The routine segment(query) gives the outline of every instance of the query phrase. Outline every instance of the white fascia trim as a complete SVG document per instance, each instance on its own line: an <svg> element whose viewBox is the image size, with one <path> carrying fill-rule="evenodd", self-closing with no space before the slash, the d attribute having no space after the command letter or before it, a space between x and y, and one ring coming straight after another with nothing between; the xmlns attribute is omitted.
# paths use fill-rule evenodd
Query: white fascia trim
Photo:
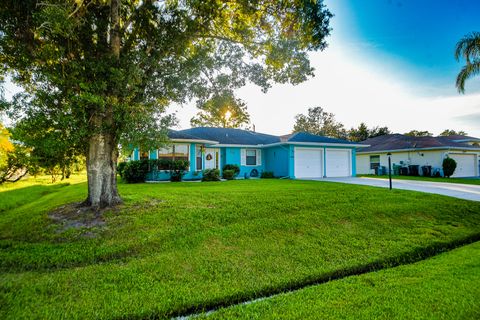
<svg viewBox="0 0 480 320"><path fill-rule="evenodd" d="M265 147L267 145L249 145L225 144L217 144L213 146L216 147L234 147L247 148L251 148L256 149Z"/></svg>
<svg viewBox="0 0 480 320"><path fill-rule="evenodd" d="M371 145L358 144L354 144L334 143L324 143L304 142L278 142L280 143L275 143L266 145L263 147L270 147L287 144L288 145L297 145L325 147L331 146L350 147L368 147Z"/></svg>
<svg viewBox="0 0 480 320"><path fill-rule="evenodd" d="M394 152L406 152L415 151L413 152L421 151L425 151L446 150L458 150L473 151L480 152L480 148L474 148L454 147L433 147L429 148L419 148L399 149L386 150L368 151L360 151L356 153L359 154L370 154Z"/></svg>
<svg viewBox="0 0 480 320"><path fill-rule="evenodd" d="M209 140L205 140L189 139L170 139L170 141L175 142L185 142L196 143L211 144L213 145L218 144L218 141Z"/></svg>
<svg viewBox="0 0 480 320"><path fill-rule="evenodd" d="M212 146L215 147L229 147L252 148L267 148L276 146L287 145L298 145L311 146L326 147L330 146L351 147L349 148L356 147L368 147L371 145L357 144L332 143L323 143L303 142L279 142L275 143L262 145L251 145L229 144L216 144Z"/></svg>

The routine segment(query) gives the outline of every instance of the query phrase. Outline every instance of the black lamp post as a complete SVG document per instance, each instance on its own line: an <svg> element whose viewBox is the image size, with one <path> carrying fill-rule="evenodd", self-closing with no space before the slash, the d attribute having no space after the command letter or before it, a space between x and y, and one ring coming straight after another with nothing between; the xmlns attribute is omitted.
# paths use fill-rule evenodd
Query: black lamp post
<svg viewBox="0 0 480 320"><path fill-rule="evenodd" d="M391 167L391 155L393 155L389 152L388 154L387 152L388 159L388 163L389 179L389 188L391 191L392 187L392 175L391 170L392 172Z"/></svg>

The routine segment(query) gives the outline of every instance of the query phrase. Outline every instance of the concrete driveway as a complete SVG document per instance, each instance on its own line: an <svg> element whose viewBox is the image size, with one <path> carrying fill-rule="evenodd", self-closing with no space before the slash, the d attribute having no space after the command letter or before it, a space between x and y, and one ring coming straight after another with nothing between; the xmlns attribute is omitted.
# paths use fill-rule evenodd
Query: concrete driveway
<svg viewBox="0 0 480 320"><path fill-rule="evenodd" d="M392 179L392 184L394 189L399 189L417 191L437 194L469 200L476 201L480 201L480 185L472 185L452 183L433 182L427 181L403 180ZM389 183L388 179L364 178L351 177L347 178L329 178L319 179L319 181L326 181L353 184L389 188Z"/></svg>

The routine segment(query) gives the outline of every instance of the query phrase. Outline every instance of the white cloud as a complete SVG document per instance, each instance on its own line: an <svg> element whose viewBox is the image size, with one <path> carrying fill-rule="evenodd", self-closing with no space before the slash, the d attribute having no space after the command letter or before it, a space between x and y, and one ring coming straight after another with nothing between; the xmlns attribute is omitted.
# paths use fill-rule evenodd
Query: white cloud
<svg viewBox="0 0 480 320"><path fill-rule="evenodd" d="M347 127L356 126L361 122L365 122L370 126L387 126L393 131L403 133L413 129L430 131L437 134L447 128L467 131L470 135L480 136L480 125L465 121L461 116L480 112L480 94L460 95L452 95L454 88L435 90L444 94L430 98L421 92L432 92L430 88L409 78L404 70L396 70L397 66L389 64L388 60L374 62L364 59L356 52L355 48L333 46L324 52L311 54L311 62L316 70L316 76L308 81L297 86L287 85L276 85L266 94L262 93L258 87L250 86L241 89L238 93L246 102L257 131L275 134L283 134L291 131L294 123L294 116L299 113L305 113L309 107L320 106L336 115L337 119ZM180 126L184 128L189 127L189 120L195 113L195 107L190 105L179 109Z"/></svg>

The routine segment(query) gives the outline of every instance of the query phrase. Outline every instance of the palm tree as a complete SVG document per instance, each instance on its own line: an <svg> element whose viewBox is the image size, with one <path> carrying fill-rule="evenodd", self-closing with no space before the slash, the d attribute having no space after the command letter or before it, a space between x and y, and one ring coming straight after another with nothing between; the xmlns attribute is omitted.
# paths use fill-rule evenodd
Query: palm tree
<svg viewBox="0 0 480 320"><path fill-rule="evenodd" d="M455 57L458 62L462 56L466 60L466 64L457 76L456 82L456 86L459 93L464 93L465 89L465 81L471 77L476 75L480 73L480 32L473 32L466 35L457 43L455 53Z"/></svg>

